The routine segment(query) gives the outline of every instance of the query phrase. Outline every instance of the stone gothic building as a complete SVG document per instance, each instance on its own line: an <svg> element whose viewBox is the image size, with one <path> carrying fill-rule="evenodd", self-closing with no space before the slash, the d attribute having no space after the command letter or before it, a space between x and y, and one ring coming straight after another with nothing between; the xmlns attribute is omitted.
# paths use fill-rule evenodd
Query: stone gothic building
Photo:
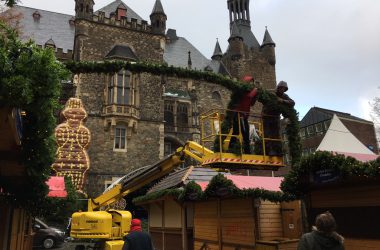
<svg viewBox="0 0 380 250"><path fill-rule="evenodd" d="M245 75L252 75L268 89L273 89L276 83L275 64L275 45L267 29L264 34L263 43L259 43L252 31L249 8L250 0L227 0L230 22L230 26L225 28L230 30L229 44L224 53L216 41L214 52L210 59L201 54L186 38L177 35L177 31L166 27L166 21L171 17L166 15L162 2L157 0L152 8L149 21L143 19L121 0L116 0L96 11L94 0L75 0L75 16L46 11L30 7L16 6L11 10L21 12L24 17L21 21L22 37L26 39L32 38L38 45L53 48L60 60L92 61L119 60L134 62L145 61L219 73L239 80ZM92 142L89 149L89 154L91 165L86 182L86 191L92 196L97 195L114 180L132 170L152 163L164 157L188 140L200 141L199 114L213 108L226 108L230 95L228 90L216 84L189 79L171 78L163 78L145 73L136 74L123 70L112 75L104 74L81 74L74 77L75 92L71 95L81 99L88 114L86 125L92 133Z"/></svg>

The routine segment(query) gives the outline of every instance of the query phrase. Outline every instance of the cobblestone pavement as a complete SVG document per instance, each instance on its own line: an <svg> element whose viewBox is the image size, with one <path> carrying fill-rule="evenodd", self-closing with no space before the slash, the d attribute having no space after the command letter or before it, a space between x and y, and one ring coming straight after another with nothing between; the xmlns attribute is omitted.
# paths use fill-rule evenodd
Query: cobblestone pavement
<svg viewBox="0 0 380 250"><path fill-rule="evenodd" d="M57 250L75 250L75 247L79 244L87 246L85 250L91 250L93 245L92 243L77 243L69 242L65 242L62 247L58 248L54 248ZM33 248L33 250L43 250L43 248Z"/></svg>
<svg viewBox="0 0 380 250"><path fill-rule="evenodd" d="M66 242L63 247L58 250L74 250L77 245L79 244L84 245L86 246L86 250L88 250L92 249L93 244L89 243L80 243Z"/></svg>

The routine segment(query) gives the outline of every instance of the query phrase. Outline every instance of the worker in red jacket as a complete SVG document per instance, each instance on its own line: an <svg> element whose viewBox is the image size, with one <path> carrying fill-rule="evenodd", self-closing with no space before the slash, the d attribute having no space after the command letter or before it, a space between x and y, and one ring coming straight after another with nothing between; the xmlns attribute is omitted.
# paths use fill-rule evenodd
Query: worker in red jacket
<svg viewBox="0 0 380 250"><path fill-rule="evenodd" d="M245 76L242 80L247 83L251 83L253 87L251 90L244 93L239 101L235 106L234 109L235 112L233 120L233 135L239 135L239 118L240 120L240 130L242 134L243 140L243 150L244 154L250 154L250 148L249 133L250 129L248 120L250 113L251 106L255 105L257 94L257 89L254 85L254 78L251 76ZM229 147L230 149L236 145L237 139L236 137L232 137L230 141Z"/></svg>

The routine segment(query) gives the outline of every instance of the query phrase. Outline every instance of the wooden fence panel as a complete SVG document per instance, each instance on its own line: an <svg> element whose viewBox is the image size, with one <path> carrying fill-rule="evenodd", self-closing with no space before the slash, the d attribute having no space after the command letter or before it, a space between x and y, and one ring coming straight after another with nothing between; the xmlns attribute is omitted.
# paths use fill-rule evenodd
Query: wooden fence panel
<svg viewBox="0 0 380 250"><path fill-rule="evenodd" d="M376 250L380 249L380 239L358 239L346 238L345 241L345 249L348 250Z"/></svg>
<svg viewBox="0 0 380 250"><path fill-rule="evenodd" d="M281 212L281 204L267 201L261 201L261 204L259 210L259 218L260 226L259 224L260 235L260 239L263 240L281 238L283 237L283 228Z"/></svg>

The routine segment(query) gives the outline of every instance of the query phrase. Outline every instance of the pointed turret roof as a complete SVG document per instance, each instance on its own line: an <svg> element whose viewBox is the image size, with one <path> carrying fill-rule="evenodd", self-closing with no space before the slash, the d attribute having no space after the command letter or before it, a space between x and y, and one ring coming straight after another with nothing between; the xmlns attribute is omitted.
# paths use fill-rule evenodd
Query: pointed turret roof
<svg viewBox="0 0 380 250"><path fill-rule="evenodd" d="M211 58L214 60L220 60L222 58L223 54L219 44L218 39L215 46L214 52Z"/></svg>
<svg viewBox="0 0 380 250"><path fill-rule="evenodd" d="M236 22L234 22L231 29L231 34L229 39L235 38L238 37L243 39L243 38L237 25Z"/></svg>
<svg viewBox="0 0 380 250"><path fill-rule="evenodd" d="M274 45L275 47L275 44L273 40L270 35L268 30L266 26L265 34L264 35L263 42L261 46L262 47L266 45Z"/></svg>
<svg viewBox="0 0 380 250"><path fill-rule="evenodd" d="M166 15L163 8L162 4L160 0L156 0L156 2L155 3L151 14L164 14Z"/></svg>

